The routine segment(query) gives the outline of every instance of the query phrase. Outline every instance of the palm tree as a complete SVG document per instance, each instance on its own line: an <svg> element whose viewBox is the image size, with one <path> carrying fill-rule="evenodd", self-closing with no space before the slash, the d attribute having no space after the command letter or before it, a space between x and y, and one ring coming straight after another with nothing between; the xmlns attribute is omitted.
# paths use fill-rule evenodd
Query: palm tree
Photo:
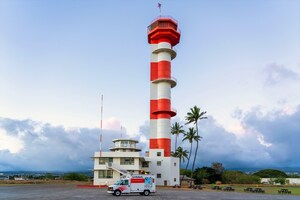
<svg viewBox="0 0 300 200"><path fill-rule="evenodd" d="M188 160L185 170L186 172L189 165L190 158L192 153L192 149L193 141L197 141L196 142L200 140L201 138L201 137L196 135L196 130L192 127L190 127L188 131L189 132L184 133L184 137L182 141L188 140L190 144L190 150L188 158ZM181 183L183 179L183 178L182 176ZM191 177L192 179L192 176Z"/></svg>
<svg viewBox="0 0 300 200"><path fill-rule="evenodd" d="M187 123L186 124L194 123L196 130L197 136L199 136L198 126L198 122L203 119L207 119L208 118L204 116L206 113L206 111L202 112L201 111L199 107L195 106L189 110L191 111L187 113L186 119ZM196 147L195 154L192 167L192 172L191 179L192 177L195 163L198 151L198 148L200 137L199 140L196 141Z"/></svg>
<svg viewBox="0 0 300 200"><path fill-rule="evenodd" d="M173 154L172 156L174 157L178 157L179 159L179 168L180 170L181 162L181 161L185 162L185 158L188 158L188 152L187 150L183 150L183 148L179 146ZM181 180L180 183L181 185Z"/></svg>
<svg viewBox="0 0 300 200"><path fill-rule="evenodd" d="M183 126L182 126L177 122L176 122L172 125L171 130L171 134L174 135L175 135L175 152L177 149L177 139L179 135L180 134L184 134Z"/></svg>

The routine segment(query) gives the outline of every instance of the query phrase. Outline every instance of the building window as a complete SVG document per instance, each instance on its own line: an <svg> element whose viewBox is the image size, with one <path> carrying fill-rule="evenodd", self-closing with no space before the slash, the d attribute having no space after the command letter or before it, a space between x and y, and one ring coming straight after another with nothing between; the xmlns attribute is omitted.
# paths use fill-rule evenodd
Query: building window
<svg viewBox="0 0 300 200"><path fill-rule="evenodd" d="M128 147L129 145L128 146L128 141L121 141L121 147Z"/></svg>
<svg viewBox="0 0 300 200"><path fill-rule="evenodd" d="M174 162L174 166L176 166L176 162Z"/></svg>
<svg viewBox="0 0 300 200"><path fill-rule="evenodd" d="M105 163L107 159L108 158L99 158L99 164L101 165L105 164Z"/></svg>
<svg viewBox="0 0 300 200"><path fill-rule="evenodd" d="M174 178L174 182L176 182L176 178Z"/></svg>
<svg viewBox="0 0 300 200"><path fill-rule="evenodd" d="M161 178L161 174L157 174L157 178Z"/></svg>
<svg viewBox="0 0 300 200"><path fill-rule="evenodd" d="M120 165L134 165L134 158L130 157L123 157L125 158L121 158L120 161Z"/></svg>
<svg viewBox="0 0 300 200"><path fill-rule="evenodd" d="M113 162L113 158L101 158L103 157L99 158L99 164L102 165L106 164L107 163L112 163Z"/></svg>
<svg viewBox="0 0 300 200"><path fill-rule="evenodd" d="M161 166L161 161L157 161L157 166Z"/></svg>
<svg viewBox="0 0 300 200"><path fill-rule="evenodd" d="M142 162L142 167L144 168L148 168L149 167L149 163L147 162Z"/></svg>
<svg viewBox="0 0 300 200"><path fill-rule="evenodd" d="M161 157L159 156L161 156L161 152L157 152L157 156Z"/></svg>
<svg viewBox="0 0 300 200"><path fill-rule="evenodd" d="M113 178L113 171L111 170L99 170L98 175L99 179L106 179Z"/></svg>

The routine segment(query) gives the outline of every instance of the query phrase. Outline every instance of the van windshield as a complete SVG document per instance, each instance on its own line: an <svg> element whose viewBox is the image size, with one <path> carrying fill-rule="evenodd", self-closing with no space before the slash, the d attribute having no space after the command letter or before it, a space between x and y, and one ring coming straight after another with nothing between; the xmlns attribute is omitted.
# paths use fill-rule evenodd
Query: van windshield
<svg viewBox="0 0 300 200"><path fill-rule="evenodd" d="M116 182L115 185L122 185L121 182L122 184L122 180L120 180Z"/></svg>

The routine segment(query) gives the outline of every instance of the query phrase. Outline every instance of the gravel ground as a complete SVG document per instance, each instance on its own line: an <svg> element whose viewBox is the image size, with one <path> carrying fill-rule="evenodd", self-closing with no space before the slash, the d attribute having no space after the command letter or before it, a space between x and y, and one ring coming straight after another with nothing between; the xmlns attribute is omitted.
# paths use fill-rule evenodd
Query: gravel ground
<svg viewBox="0 0 300 200"><path fill-rule="evenodd" d="M13 185L5 186L0 186L0 199L7 200L15 200L20 199L24 200L28 199L49 200L61 200L59 199L67 200L88 199L94 200L105 199L120 199L125 200L138 199L140 200L141 198L150 200L153 199L161 199L165 200L172 199L183 199L187 200L191 199L208 200L300 200L300 196L286 195L275 195L253 194L244 193L228 192L218 192L195 190L182 189L164 188L158 188L157 193L151 194L148 196L141 196L138 194L133 194L123 195L119 197L116 197L106 192L106 189L101 188L97 189L93 188L78 188L74 185L67 184L61 185L48 185L33 185L11 186Z"/></svg>

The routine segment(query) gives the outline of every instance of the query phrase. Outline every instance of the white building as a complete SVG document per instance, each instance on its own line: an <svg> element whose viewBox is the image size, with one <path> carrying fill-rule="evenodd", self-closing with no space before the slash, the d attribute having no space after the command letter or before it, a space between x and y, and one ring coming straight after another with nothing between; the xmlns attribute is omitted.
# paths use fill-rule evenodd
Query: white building
<svg viewBox="0 0 300 200"><path fill-rule="evenodd" d="M164 153L163 150L150 150L149 156L143 157L140 154L141 149L137 148L136 143L137 145L138 141L129 139L114 139L113 142L115 146L110 148L110 152L101 152L101 157L99 152L95 152L93 159L94 159L94 185L108 185L114 183L124 175L130 174L151 174L155 176L157 185L174 185L179 184L179 159L172 157L163 157ZM171 179L168 177L172 177Z"/></svg>
<svg viewBox="0 0 300 200"><path fill-rule="evenodd" d="M95 152L94 157L94 185L106 185L111 184L115 182L123 175L130 173L138 174L141 173L145 173L149 172L148 163L144 158L140 156L141 149L137 148L136 143L137 145L138 141L129 139L117 139L112 141L115 145L114 147L110 148L111 152L102 152L100 157L100 152Z"/></svg>
<svg viewBox="0 0 300 200"><path fill-rule="evenodd" d="M300 185L300 178L285 178L285 184L288 185ZM275 178L261 178L261 183L264 184L271 184L276 185L275 180L277 179Z"/></svg>

